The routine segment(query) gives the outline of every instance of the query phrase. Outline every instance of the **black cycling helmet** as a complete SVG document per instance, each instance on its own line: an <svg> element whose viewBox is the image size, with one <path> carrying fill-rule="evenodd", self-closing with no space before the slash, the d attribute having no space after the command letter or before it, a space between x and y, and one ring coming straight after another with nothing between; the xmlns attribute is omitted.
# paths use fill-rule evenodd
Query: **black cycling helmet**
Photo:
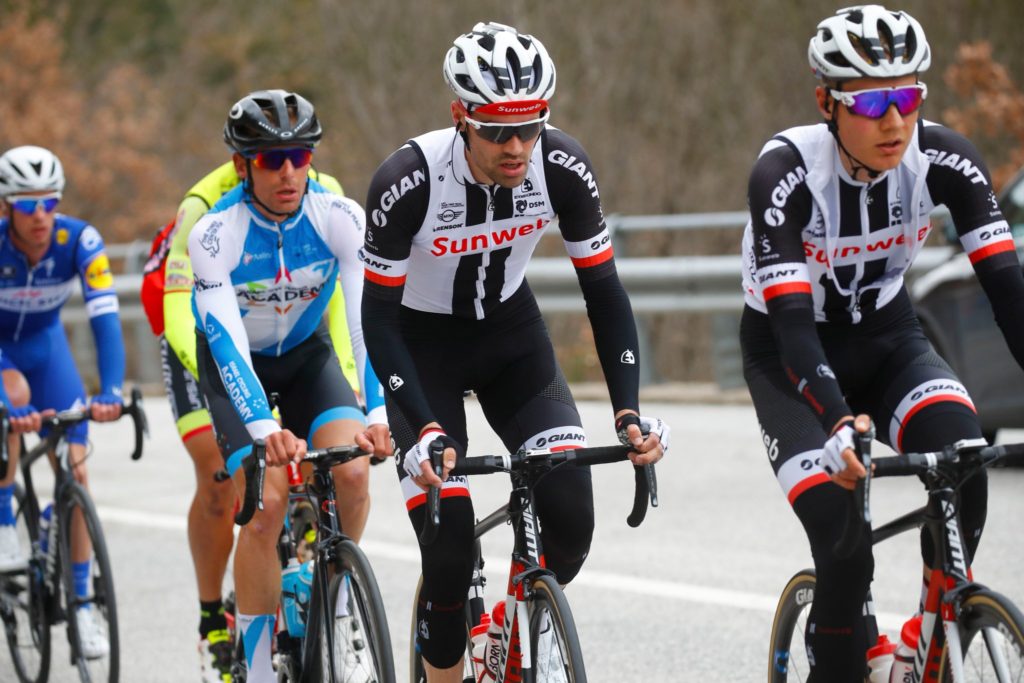
<svg viewBox="0 0 1024 683"><path fill-rule="evenodd" d="M244 97L232 106L224 127L224 140L230 148L242 154L283 145L314 148L322 138L322 129L311 103L298 94L279 89L255 91Z"/></svg>

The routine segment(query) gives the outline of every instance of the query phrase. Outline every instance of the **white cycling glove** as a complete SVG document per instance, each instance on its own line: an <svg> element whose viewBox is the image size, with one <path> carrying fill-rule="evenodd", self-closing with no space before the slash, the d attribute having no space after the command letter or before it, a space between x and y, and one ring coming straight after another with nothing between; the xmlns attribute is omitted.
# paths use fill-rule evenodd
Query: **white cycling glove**
<svg viewBox="0 0 1024 683"><path fill-rule="evenodd" d="M852 421L839 428L828 440L824 446L821 458L821 467L831 476L843 471L849 466L842 458L842 454L847 448L855 450L854 439L856 433Z"/></svg>
<svg viewBox="0 0 1024 683"><path fill-rule="evenodd" d="M430 460L430 445L437 440L441 441L444 448L451 447L459 451L455 440L448 436L441 429L432 429L424 433L416 444L403 455L403 468L412 477L422 476L421 462Z"/></svg>
<svg viewBox="0 0 1024 683"><path fill-rule="evenodd" d="M628 438L626 429L631 423L639 426L642 433L645 437L652 433L658 436L664 453L667 453L669 446L670 428L667 423L658 418L640 416L630 413L626 413L616 420L616 432L621 444L628 446L632 445Z"/></svg>

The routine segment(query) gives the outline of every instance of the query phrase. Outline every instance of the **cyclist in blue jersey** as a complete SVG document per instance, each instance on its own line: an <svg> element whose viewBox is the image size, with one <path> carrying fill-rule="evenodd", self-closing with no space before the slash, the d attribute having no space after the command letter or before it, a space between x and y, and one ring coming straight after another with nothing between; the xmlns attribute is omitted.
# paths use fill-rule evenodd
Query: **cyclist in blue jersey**
<svg viewBox="0 0 1024 683"><path fill-rule="evenodd" d="M101 391L89 402L93 420L110 421L120 417L125 355L113 281L102 238L96 228L85 221L55 212L66 184L61 162L51 151L30 145L10 149L0 159L0 192L6 207L6 216L0 219L0 368L3 372L0 401L9 408L13 432L36 431L40 426L38 410L65 410L85 406L86 394L60 321L60 311L79 279L95 340ZM11 502L18 454L16 439L12 441L10 469L0 484L0 570L24 566L25 558L17 540ZM89 591L91 549L81 516L73 517L73 565L76 587L83 596ZM90 606L76 612L84 655L97 658L106 654L110 646L94 621ZM87 486L85 461L88 423L84 422L69 430L70 455L76 479Z"/></svg>
<svg viewBox="0 0 1024 683"><path fill-rule="evenodd" d="M988 170L976 148L961 134L925 119L921 112L929 89L920 77L931 64L930 48L921 25L909 14L872 4L844 9L820 22L808 45L808 59L817 77L816 100L823 122L784 130L767 141L749 177L750 220L743 239L745 307L740 329L745 375L776 478L807 533L818 577L804 635L811 669L808 682L860 683L866 676L867 629L861 616L874 567L870 534L865 534L850 558L838 559L831 549L842 534L849 501L845 490L866 474L853 449L854 436L875 421L878 439L900 452L934 451L956 441L983 436L969 392L924 336L903 279L931 230L930 214L937 205L947 205L961 241L1015 359L1024 367L1024 282L1010 230L995 199ZM961 523L968 561L974 557L985 522L988 485L982 472L959 487ZM932 538L922 536L922 558L932 562Z"/></svg>
<svg viewBox="0 0 1024 683"><path fill-rule="evenodd" d="M238 466L255 438L265 440L267 461L264 507L239 534L234 564L238 630L244 644L250 683L277 680L271 665L271 641L280 588L280 566L276 549L287 501L287 480L282 466L302 458L308 443L318 448L352 442L379 455L390 455L391 447L380 385L367 362L360 321L362 267L358 253L363 240L364 212L357 202L330 192L306 174L323 131L311 104L300 96L280 89L251 93L232 106L223 134L243 183L226 194L195 225L189 237L189 253L194 271L193 305L197 326L197 357L200 380L223 456L240 489L244 482ZM340 367L322 317L340 273L349 331L367 406L365 417ZM368 510L368 459L362 458L334 469L342 524L349 536L360 538ZM278 392L285 430L273 419L267 393ZM350 660L359 654L348 649L346 670L362 670ZM337 614L337 618L352 621L348 614Z"/></svg>

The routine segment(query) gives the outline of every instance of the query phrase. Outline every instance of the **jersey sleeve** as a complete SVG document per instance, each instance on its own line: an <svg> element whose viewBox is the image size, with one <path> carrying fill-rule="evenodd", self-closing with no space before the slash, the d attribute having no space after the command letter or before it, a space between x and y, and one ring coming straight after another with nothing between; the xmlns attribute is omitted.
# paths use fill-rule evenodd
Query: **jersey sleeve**
<svg viewBox="0 0 1024 683"><path fill-rule="evenodd" d="M991 176L979 153L972 143L959 133L940 125L928 125L923 128L921 135L922 145L930 162L927 179L929 193L936 204L945 204L950 212L960 241L992 306L995 319L1015 359L1024 368L1024 280L1010 226L1002 214L991 184Z"/></svg>
<svg viewBox="0 0 1024 683"><path fill-rule="evenodd" d="M87 224L79 234L77 249L75 253L76 267L80 277L85 304L95 341L101 393L120 395L125 373L125 353L122 331L118 314L119 306L109 262L102 238L96 228Z"/></svg>
<svg viewBox="0 0 1024 683"><path fill-rule="evenodd" d="M328 245L339 262L339 279L344 296L345 317L353 354L360 379L368 415L372 416L372 422L386 423L382 408L382 392L376 377L367 358L361 319L361 306L363 287L363 270L360 256L365 234L365 212L357 202L347 198L337 197L332 201L330 213L331 219L326 234Z"/></svg>
<svg viewBox="0 0 1024 683"><path fill-rule="evenodd" d="M829 433L843 416L851 414L838 382L828 363L815 323L811 284L802 237L803 229L811 220L812 199L801 174L802 160L797 152L785 143L764 152L755 164L748 184L748 198L754 247L753 261L755 285L761 288L782 365L796 390L818 416L825 431ZM780 196L775 189L783 182L800 178L788 196Z"/></svg>
<svg viewBox="0 0 1024 683"><path fill-rule="evenodd" d="M196 325L191 306L193 279L192 266L188 251L188 242L193 226L210 208L202 198L190 194L184 199L179 207L171 245L165 265L165 285L163 303L165 326L165 336L172 350L193 376L198 376L195 340L195 329Z"/></svg>
<svg viewBox="0 0 1024 683"><path fill-rule="evenodd" d="M406 145L390 156L376 172L371 182L366 204L370 219L366 231L363 253L363 270L362 321L369 357L386 394L397 404L414 429L419 430L435 420L419 381L415 365L402 338L399 319L413 237L424 221L429 197L429 176L425 161L412 145ZM391 188L416 172L422 172L428 180L410 189L396 199Z"/></svg>
<svg viewBox="0 0 1024 683"><path fill-rule="evenodd" d="M598 355L615 413L625 409L639 412L639 354L637 329L630 302L616 270L611 239L603 215L597 181L587 154L576 140L557 129L547 129L538 144L544 145L544 172L567 252L571 259L584 297Z"/></svg>
<svg viewBox="0 0 1024 683"><path fill-rule="evenodd" d="M208 213L196 223L188 240L188 248L194 275L194 295L195 312L225 387L239 415L253 439L263 438L280 430L271 412L266 394L253 369L248 339L230 277L231 270L239 261L242 243L240 237L221 230L224 225L217 214Z"/></svg>

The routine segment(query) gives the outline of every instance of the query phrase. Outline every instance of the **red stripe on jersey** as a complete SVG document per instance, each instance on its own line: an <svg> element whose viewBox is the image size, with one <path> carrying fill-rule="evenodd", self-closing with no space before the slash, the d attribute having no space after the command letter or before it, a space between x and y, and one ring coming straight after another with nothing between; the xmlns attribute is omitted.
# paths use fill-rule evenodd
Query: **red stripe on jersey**
<svg viewBox="0 0 1024 683"><path fill-rule="evenodd" d="M1000 240L1000 241L985 247L975 250L969 254L969 258L972 265L988 257L1005 252L1015 250L1015 243L1011 240Z"/></svg>
<svg viewBox="0 0 1024 683"><path fill-rule="evenodd" d="M404 275L396 277L392 277L381 275L368 269L364 269L365 278L373 283L385 286L394 287L402 286L405 284L406 276Z"/></svg>
<svg viewBox="0 0 1024 683"><path fill-rule="evenodd" d="M805 491L815 486L822 484L831 482L831 479L827 473L823 472L819 472L802 480L798 483L789 491L788 497L789 503L793 504L797 497Z"/></svg>
<svg viewBox="0 0 1024 683"><path fill-rule="evenodd" d="M799 282L782 283L766 288L763 293L766 302L774 298L788 294L801 293L811 295L812 293L810 282L803 281Z"/></svg>
<svg viewBox="0 0 1024 683"><path fill-rule="evenodd" d="M613 249L610 247L601 252L591 256L580 258L573 257L571 260L575 268L585 268L595 266L610 260L613 256Z"/></svg>
<svg viewBox="0 0 1024 683"><path fill-rule="evenodd" d="M461 487L456 488L443 488L441 492L441 498L456 497L469 497L469 492L467 488ZM407 510L411 510L418 506L426 503L426 493L423 493L407 500L406 502Z"/></svg>
<svg viewBox="0 0 1024 683"><path fill-rule="evenodd" d="M924 408L935 403L946 401L958 402L966 406L976 413L976 409L972 403L967 399L961 396L954 394L946 394L932 397L917 404L912 407L902 419L897 436L897 449L902 451L902 437L906 426L914 415Z"/></svg>

